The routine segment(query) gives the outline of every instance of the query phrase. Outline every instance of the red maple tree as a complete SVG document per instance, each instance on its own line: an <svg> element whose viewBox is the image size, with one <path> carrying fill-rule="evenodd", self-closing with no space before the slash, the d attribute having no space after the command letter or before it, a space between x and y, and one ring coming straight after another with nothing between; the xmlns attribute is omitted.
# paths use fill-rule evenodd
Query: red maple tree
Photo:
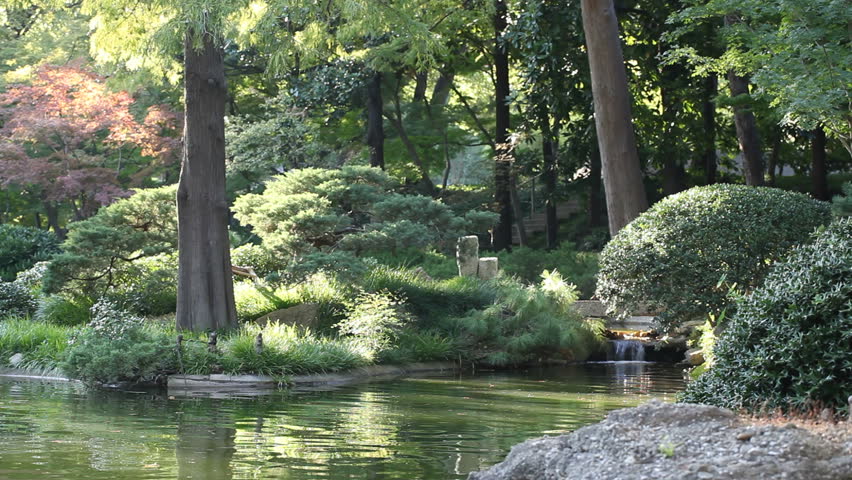
<svg viewBox="0 0 852 480"><path fill-rule="evenodd" d="M136 119L131 110L134 100L128 92L110 92L103 77L85 69L73 66L43 66L30 85L12 85L0 97L0 186L15 185L27 193L37 195L43 204L49 225L60 235L64 233L59 223L59 208L68 207L76 220L91 216L101 206L130 194L127 188L134 186L156 168L176 161L180 140L173 135L179 128L178 116L164 104L151 107L141 122ZM128 160L142 156L142 166Z"/></svg>

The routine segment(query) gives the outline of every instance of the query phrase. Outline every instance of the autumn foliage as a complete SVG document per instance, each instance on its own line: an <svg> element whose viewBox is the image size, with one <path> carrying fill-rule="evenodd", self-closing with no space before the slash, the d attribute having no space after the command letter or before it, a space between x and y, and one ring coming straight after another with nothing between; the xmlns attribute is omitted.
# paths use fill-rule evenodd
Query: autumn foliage
<svg viewBox="0 0 852 480"><path fill-rule="evenodd" d="M136 185L158 167L175 161L180 139L175 134L179 127L177 115L165 106L151 106L140 122L133 112L134 100L128 92L113 92L108 89L104 78L87 70L71 66L45 66L40 69L30 85L12 85L0 98L0 186L7 187L13 185L39 198L49 212L60 206L70 208L77 220L91 216L98 207L130 194L126 189ZM147 157L144 162L133 162L141 157Z"/></svg>

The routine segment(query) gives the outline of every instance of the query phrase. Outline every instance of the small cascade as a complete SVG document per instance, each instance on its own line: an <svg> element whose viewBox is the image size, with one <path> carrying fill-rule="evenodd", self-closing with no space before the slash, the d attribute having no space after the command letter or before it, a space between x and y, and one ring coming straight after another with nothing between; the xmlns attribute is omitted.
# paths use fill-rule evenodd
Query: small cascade
<svg viewBox="0 0 852 480"><path fill-rule="evenodd" d="M639 340L611 340L613 360L616 361L645 361L645 346L643 342Z"/></svg>

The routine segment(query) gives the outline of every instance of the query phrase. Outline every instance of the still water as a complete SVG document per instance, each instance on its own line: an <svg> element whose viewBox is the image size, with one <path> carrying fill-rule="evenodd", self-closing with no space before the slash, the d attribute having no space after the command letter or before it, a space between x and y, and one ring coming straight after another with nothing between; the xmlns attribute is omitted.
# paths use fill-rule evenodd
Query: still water
<svg viewBox="0 0 852 480"><path fill-rule="evenodd" d="M512 372L484 372L447 377L424 377L346 387L327 391L283 393L255 398L206 398L170 397L164 393L129 393L89 391L75 385L0 379L0 479L127 479L172 478L208 480L269 478L288 479L442 479L465 478L467 473L500 462L512 445L530 437L567 432L602 419L607 411L637 404L652 397L671 400L683 385L679 369L670 365L639 363L603 363Z"/></svg>

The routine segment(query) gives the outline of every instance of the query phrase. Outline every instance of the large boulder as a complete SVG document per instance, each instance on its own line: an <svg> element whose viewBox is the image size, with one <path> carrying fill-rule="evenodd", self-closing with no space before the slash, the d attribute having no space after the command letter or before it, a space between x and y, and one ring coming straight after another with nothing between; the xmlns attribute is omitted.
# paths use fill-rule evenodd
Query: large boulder
<svg viewBox="0 0 852 480"><path fill-rule="evenodd" d="M471 473L468 480L612 480L668 479L672 480L709 479L750 479L833 480L852 479L852 454L845 446L833 444L795 426L752 426L744 424L729 410L711 406L690 404L670 404L653 401L639 407L614 411L603 422L582 428L570 434L554 437L545 436L516 445L504 461L485 471Z"/></svg>

